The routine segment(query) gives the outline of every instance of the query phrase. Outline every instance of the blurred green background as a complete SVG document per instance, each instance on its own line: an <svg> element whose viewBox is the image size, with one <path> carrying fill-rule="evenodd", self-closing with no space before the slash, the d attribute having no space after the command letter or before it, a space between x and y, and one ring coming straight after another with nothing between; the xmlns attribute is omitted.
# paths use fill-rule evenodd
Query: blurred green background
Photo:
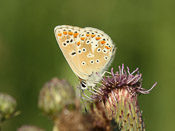
<svg viewBox="0 0 175 131"><path fill-rule="evenodd" d="M55 0L51 1L45 0L0 0L0 91L5 92L13 96L18 101L18 109L22 111L20 115L7 121L3 125L3 131L10 131L15 130L23 124L32 124L44 128L49 131L52 129L52 122L40 112L37 106L39 92L44 83L54 77L65 78L71 82L74 86L78 83L77 79L64 58L58 46L54 36L53 30L55 26L64 24L85 27L89 26L98 28L104 31L111 36L117 47L116 56L112 65L115 71L118 70L118 66L123 63L133 71L137 66L143 74L143 87L149 89L156 80L158 84L149 95L143 95L139 96L139 101L140 107L143 111L144 120L148 131L170 131L175 130L174 121L175 102L173 102L175 98L174 78L175 70L174 52L175 48L175 1L153 0L93 0Z"/></svg>

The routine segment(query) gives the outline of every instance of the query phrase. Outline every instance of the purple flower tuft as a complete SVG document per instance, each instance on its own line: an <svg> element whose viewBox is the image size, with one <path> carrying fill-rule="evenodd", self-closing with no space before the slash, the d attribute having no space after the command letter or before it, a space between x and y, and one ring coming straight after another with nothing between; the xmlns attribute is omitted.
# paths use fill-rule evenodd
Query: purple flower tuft
<svg viewBox="0 0 175 131"><path fill-rule="evenodd" d="M124 64L122 64L122 69L119 65L119 71L114 74L113 69L112 67L111 72L111 76L113 77L110 77L108 76L104 78L102 82L104 86L108 89L113 88L118 88L127 87L131 92L135 92L143 94L147 94L156 86L157 82L148 90L145 89L141 87L142 85L142 75L143 74L139 73L139 69L137 68L132 72L130 73L129 67L128 66L126 71L124 68ZM105 87L104 90L106 90Z"/></svg>
<svg viewBox="0 0 175 131"><path fill-rule="evenodd" d="M137 130L141 131L145 130L145 127L144 122L142 118L142 112L140 111L137 98L138 94L147 94L156 86L157 82L148 90L142 88L142 75L143 74L139 73L139 69L137 68L132 72L131 73L128 66L127 69L124 69L124 64L122 64L122 65L116 73L115 74L112 67L111 72L108 72L109 75L102 78L102 85L98 88L98 92L95 92L91 97L92 99L97 101L103 103L104 106L109 117L109 118L114 119L117 124L120 125L121 130Z"/></svg>
<svg viewBox="0 0 175 131"><path fill-rule="evenodd" d="M120 89L124 88L128 90L133 96L139 94L137 93L145 94L149 94L152 89L156 86L157 82L149 89L147 90L143 88L142 87L142 75L143 74L139 73L139 69L137 68L132 72L131 73L128 66L127 69L124 69L124 65L123 63L121 68L119 65L119 72L118 70L115 74L112 67L111 72L107 72L111 75L107 76L105 76L102 80L102 85L99 89L100 92L102 92L98 95L92 95L93 100L94 98L99 99L99 95L102 96L102 97L107 95L113 91L113 89Z"/></svg>

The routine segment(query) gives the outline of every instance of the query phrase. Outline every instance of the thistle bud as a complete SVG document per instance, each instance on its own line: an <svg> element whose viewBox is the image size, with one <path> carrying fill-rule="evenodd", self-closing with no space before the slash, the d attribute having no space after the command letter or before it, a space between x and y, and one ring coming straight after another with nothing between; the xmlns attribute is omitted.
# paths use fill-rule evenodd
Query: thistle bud
<svg viewBox="0 0 175 131"><path fill-rule="evenodd" d="M17 129L17 131L45 131L45 130L35 126L27 125L25 125Z"/></svg>
<svg viewBox="0 0 175 131"><path fill-rule="evenodd" d="M0 123L4 121L5 120L17 115L18 113L16 111L16 107L17 103L16 105L16 100L12 97L9 95L4 93L0 93Z"/></svg>
<svg viewBox="0 0 175 131"><path fill-rule="evenodd" d="M55 118L58 116L66 104L70 104L74 98L76 96L74 96L75 94L73 89L70 85L66 80L60 80L56 78L53 78L51 81L46 83L43 87L40 92L38 106L39 104L39 107L43 112L49 116L54 119Z"/></svg>

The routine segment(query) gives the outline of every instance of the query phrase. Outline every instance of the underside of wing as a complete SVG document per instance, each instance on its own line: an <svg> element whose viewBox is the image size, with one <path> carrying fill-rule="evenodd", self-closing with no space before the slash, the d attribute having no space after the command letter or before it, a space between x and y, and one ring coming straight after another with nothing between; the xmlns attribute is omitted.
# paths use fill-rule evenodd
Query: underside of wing
<svg viewBox="0 0 175 131"><path fill-rule="evenodd" d="M80 64L81 70L84 70L87 74L91 75L93 73L99 73L99 74L104 72L104 70L106 70L110 64L113 57L115 53L115 47L111 39L107 34L102 31L95 28L87 27L80 33L79 40L80 45L78 49L80 52L81 50L81 55L78 55L78 60Z"/></svg>
<svg viewBox="0 0 175 131"><path fill-rule="evenodd" d="M55 29L55 34L58 44L64 55L71 68L76 75L82 79L87 80L89 76L93 74L94 73L103 73L108 67L111 62L113 55L114 57L115 51L115 47L111 39L107 34L102 31L95 28L88 27L84 28L82 28L71 26L64 25L62 26L57 26Z"/></svg>
<svg viewBox="0 0 175 131"><path fill-rule="evenodd" d="M55 36L57 40L59 46L65 58L73 71L76 75L82 79L87 79L88 76L80 70L79 63L78 64L78 60L77 45L78 47L79 43L77 43L77 40L81 31L82 31L82 28L70 26L64 25L60 26L55 27L54 32L55 32Z"/></svg>

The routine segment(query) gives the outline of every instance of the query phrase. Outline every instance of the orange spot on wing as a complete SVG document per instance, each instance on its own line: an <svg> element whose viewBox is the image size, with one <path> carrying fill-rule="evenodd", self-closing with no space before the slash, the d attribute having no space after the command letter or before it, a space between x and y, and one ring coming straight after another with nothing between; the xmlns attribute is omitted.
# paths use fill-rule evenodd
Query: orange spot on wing
<svg viewBox="0 0 175 131"><path fill-rule="evenodd" d="M81 37L81 40L85 40L85 37Z"/></svg>
<svg viewBox="0 0 175 131"><path fill-rule="evenodd" d="M78 33L74 33L74 37L77 37L78 35Z"/></svg>
<svg viewBox="0 0 175 131"><path fill-rule="evenodd" d="M60 33L58 33L58 36L62 36L62 34Z"/></svg>
<svg viewBox="0 0 175 131"><path fill-rule="evenodd" d="M85 35L88 37L91 35L87 34Z"/></svg>
<svg viewBox="0 0 175 131"><path fill-rule="evenodd" d="M101 44L105 44L107 42L103 40L102 42L101 40Z"/></svg>
<svg viewBox="0 0 175 131"><path fill-rule="evenodd" d="M78 44L76 45L80 45L80 41L76 43Z"/></svg>
<svg viewBox="0 0 175 131"><path fill-rule="evenodd" d="M97 40L101 39L101 37L96 37L96 41Z"/></svg>
<svg viewBox="0 0 175 131"><path fill-rule="evenodd" d="M65 31L62 33L65 35L67 35L67 32Z"/></svg>
<svg viewBox="0 0 175 131"><path fill-rule="evenodd" d="M106 46L104 47L107 49L112 49L110 47Z"/></svg>
<svg viewBox="0 0 175 131"><path fill-rule="evenodd" d="M95 34L92 34L91 36L92 38L95 37Z"/></svg>
<svg viewBox="0 0 175 131"><path fill-rule="evenodd" d="M68 32L69 35L73 35L73 32Z"/></svg>

